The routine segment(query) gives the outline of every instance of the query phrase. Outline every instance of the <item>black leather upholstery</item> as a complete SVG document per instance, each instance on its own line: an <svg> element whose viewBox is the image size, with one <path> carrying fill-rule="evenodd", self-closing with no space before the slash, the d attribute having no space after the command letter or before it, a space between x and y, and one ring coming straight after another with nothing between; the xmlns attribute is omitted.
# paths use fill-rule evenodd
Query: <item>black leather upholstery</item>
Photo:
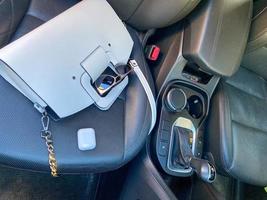
<svg viewBox="0 0 267 200"><path fill-rule="evenodd" d="M31 0L31 2L27 11L21 23L16 30L16 32L12 35L11 42L27 33L36 28L40 25L54 17L67 9L72 6L79 2L79 0L41 0L43 1L37 0ZM19 2L20 2L20 0L14 0L12 1Z"/></svg>
<svg viewBox="0 0 267 200"><path fill-rule="evenodd" d="M250 35L246 51L243 59L242 66L245 67L263 77L267 80L267 25L267 1L265 0L257 0L254 4L254 15L252 20L252 24L251 28Z"/></svg>
<svg viewBox="0 0 267 200"><path fill-rule="evenodd" d="M8 43L16 29L18 25L25 13L28 8L30 1L31 0L1 0L0 3L0 48Z"/></svg>
<svg viewBox="0 0 267 200"><path fill-rule="evenodd" d="M52 122L51 128L53 133L55 150L60 173L73 173L102 172L118 168L127 162L135 156L143 146L151 123L151 114L146 95L142 86L138 79L135 75L130 75L129 83L126 90L108 111L102 112L93 105L79 113L58 122ZM0 164L8 166L30 170L49 172L47 153L46 147L39 133L41 128L40 115L33 107L31 103L22 95L2 78L0 76L0 87L1 91L0 100L0 104L2 108L0 114ZM77 2L76 0L32 0L29 8L25 16L12 37L11 41L20 37L53 17ZM131 57L137 60L153 91L154 91L153 80L143 54L142 47L137 32L131 28L128 29L135 43ZM95 128L96 134L97 147L92 151L79 151L77 144L77 129L86 127Z"/></svg>
<svg viewBox="0 0 267 200"><path fill-rule="evenodd" d="M206 140L206 152L212 152L219 173L231 176L243 182L256 185L267 186L267 174L265 170L267 163L267 109L267 81L263 78L267 78L266 69L266 63L264 60L267 56L267 51L264 47L266 40L266 32L267 22L265 17L266 13L266 1L258 0L254 6L254 11L251 30L245 55L239 71L233 76L227 79L223 79L220 83L212 99L211 107L208 122L208 132Z"/></svg>
<svg viewBox="0 0 267 200"><path fill-rule="evenodd" d="M266 171L267 159L267 105L267 81L256 74L244 68L240 68L237 74L226 80L221 81L212 99L209 120L207 144L207 151L213 154L218 171L223 174L232 176L244 182L252 184L264 186L267 185L267 175Z"/></svg>
<svg viewBox="0 0 267 200"><path fill-rule="evenodd" d="M117 13L120 17L120 18L139 30L147 30L153 28L160 28L165 27L174 23L175 23L183 18L193 10L201 0L153 0L154 1L148 0L107 0Z"/></svg>
<svg viewBox="0 0 267 200"><path fill-rule="evenodd" d="M41 0L43 1L37 0L2 0L0 3L0 48L29 32L40 25L59 14L68 8L80 1L78 0Z"/></svg>

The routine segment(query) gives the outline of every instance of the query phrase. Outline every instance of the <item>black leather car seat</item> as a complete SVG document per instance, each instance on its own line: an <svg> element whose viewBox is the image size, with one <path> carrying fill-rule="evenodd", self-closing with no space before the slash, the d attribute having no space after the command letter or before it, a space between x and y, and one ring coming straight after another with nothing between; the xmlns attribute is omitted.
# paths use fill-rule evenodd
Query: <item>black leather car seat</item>
<svg viewBox="0 0 267 200"><path fill-rule="evenodd" d="M253 14L251 30L246 52L243 59L242 65L250 70L255 72L266 79L267 79L267 24L267 1L265 0L257 0L254 4L254 14Z"/></svg>
<svg viewBox="0 0 267 200"><path fill-rule="evenodd" d="M35 0L2 0L0 3L0 48L12 41L20 37L34 29L40 25L54 17L70 7L74 5L80 1L78 0L41 0L43 1Z"/></svg>
<svg viewBox="0 0 267 200"><path fill-rule="evenodd" d="M35 0L2 0L0 3L0 47L5 45L9 42L20 37L72 6L81 0L41 0L43 1ZM152 3L148 0L131 0L127 1L121 0L108 0L108 1L122 19L133 26L142 30L146 30L150 28L159 28L177 22L193 10L201 0L181 0L155 1Z"/></svg>
<svg viewBox="0 0 267 200"><path fill-rule="evenodd" d="M201 0L153 0L154 1L148 0L106 0L109 2L120 17L129 24L136 28L140 30L146 30L152 28L161 28L174 23L182 19L194 9L198 4Z"/></svg>
<svg viewBox="0 0 267 200"><path fill-rule="evenodd" d="M233 177L243 182L255 185L263 186L267 186L267 174L266 170L267 160L267 85L267 51L266 47L267 41L266 33L267 23L267 17L266 0L261 1L256 1L254 7L254 16L252 20L252 26L247 48L242 64L238 72L230 78L224 78L220 83L212 99L209 118L206 151L212 153L219 173Z"/></svg>

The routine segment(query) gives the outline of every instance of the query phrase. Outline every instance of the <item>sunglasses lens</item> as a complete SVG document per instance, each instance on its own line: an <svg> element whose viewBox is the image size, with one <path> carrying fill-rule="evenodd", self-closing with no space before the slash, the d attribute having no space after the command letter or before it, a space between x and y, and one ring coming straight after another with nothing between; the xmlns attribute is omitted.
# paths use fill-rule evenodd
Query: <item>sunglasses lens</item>
<svg viewBox="0 0 267 200"><path fill-rule="evenodd" d="M127 74L131 72L132 70L132 68L128 65L119 65L121 66L116 66L116 71L117 69L118 73L124 75L122 74Z"/></svg>
<svg viewBox="0 0 267 200"><path fill-rule="evenodd" d="M95 82L95 87L100 95L104 96L106 94L111 90L111 88L115 86L121 82L132 70L132 68L128 65L122 65L120 66L116 66L116 68L117 72L114 72L114 76L112 75L106 74L102 74Z"/></svg>
<svg viewBox="0 0 267 200"><path fill-rule="evenodd" d="M113 76L106 75L102 75L102 76L97 79L99 80L96 80L95 84L98 90L106 91L104 90L106 90L113 85L115 80Z"/></svg>

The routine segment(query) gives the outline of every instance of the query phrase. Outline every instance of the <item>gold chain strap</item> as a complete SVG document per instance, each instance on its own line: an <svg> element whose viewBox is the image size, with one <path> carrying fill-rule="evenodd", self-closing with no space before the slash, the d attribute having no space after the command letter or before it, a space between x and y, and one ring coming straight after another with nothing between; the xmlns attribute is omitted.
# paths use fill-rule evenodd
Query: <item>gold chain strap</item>
<svg viewBox="0 0 267 200"><path fill-rule="evenodd" d="M54 149L52 135L51 131L47 130L49 129L49 125L50 119L46 112L44 112L42 116L41 121L43 126L43 130L41 132L41 137L45 139L46 144L49 156L48 154L48 156L49 164L51 172L51 174L53 177L57 177L58 176L57 169L57 163L55 155L55 151Z"/></svg>

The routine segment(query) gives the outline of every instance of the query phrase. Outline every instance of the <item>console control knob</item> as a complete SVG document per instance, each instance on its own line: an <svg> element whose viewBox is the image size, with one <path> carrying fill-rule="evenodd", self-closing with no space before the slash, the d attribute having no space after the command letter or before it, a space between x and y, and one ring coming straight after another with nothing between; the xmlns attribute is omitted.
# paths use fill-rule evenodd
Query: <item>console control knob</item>
<svg viewBox="0 0 267 200"><path fill-rule="evenodd" d="M183 110L186 106L187 102L187 98L185 93L182 89L178 88L173 88L169 90L166 97L166 103L168 108L173 112L179 112Z"/></svg>

